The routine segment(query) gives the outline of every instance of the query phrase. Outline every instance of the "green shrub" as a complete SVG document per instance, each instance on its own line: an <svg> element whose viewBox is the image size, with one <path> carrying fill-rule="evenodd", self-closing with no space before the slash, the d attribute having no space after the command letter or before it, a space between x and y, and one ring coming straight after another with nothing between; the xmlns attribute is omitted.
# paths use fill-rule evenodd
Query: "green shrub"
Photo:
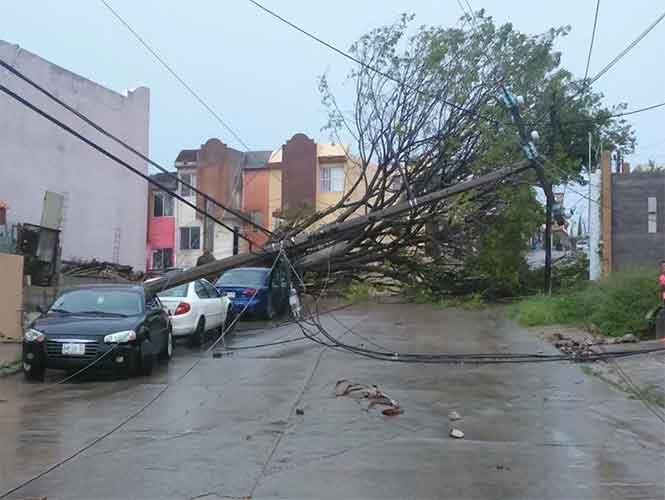
<svg viewBox="0 0 665 500"><path fill-rule="evenodd" d="M364 303L368 302L372 294L372 287L368 283L362 282L354 282L349 285L347 289L342 292L342 296L349 302L353 304L357 304Z"/></svg>
<svg viewBox="0 0 665 500"><path fill-rule="evenodd" d="M640 334L646 332L649 327L647 315L651 309L658 305L658 286L654 273L636 272L629 273L617 273L601 284L602 296L598 304L591 307L588 322L599 331L609 336L618 336L628 333Z"/></svg>
<svg viewBox="0 0 665 500"><path fill-rule="evenodd" d="M516 320L521 324L528 327L552 325L557 323L554 304L556 300L554 297L540 296L534 296L519 302L510 306L508 310L510 316Z"/></svg>
<svg viewBox="0 0 665 500"><path fill-rule="evenodd" d="M643 334L649 330L648 313L658 305L658 286L653 272L631 272L629 273L616 273L609 278L596 284L590 284L576 291L570 291L550 296L537 296L526 299L512 306L509 310L509 315L525 326L541 326L557 324L577 325L611 336L620 336L628 333Z"/></svg>

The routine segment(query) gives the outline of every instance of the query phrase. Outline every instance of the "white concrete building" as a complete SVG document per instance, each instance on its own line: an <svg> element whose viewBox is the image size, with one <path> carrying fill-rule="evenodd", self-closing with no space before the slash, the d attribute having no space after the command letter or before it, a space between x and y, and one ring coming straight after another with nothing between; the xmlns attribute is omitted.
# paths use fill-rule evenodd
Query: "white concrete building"
<svg viewBox="0 0 665 500"><path fill-rule="evenodd" d="M8 205L8 219L10 223L40 223L43 199L47 190L65 196L61 240L63 260L104 260L130 265L140 271L146 267L147 182L3 93L0 93L0 201ZM149 89L141 87L122 95L53 64L19 47L0 40L0 58L11 65L104 128L146 155L149 149ZM99 144L143 173L148 174L148 165L121 146L99 134L70 113L4 69L0 67L0 83Z"/></svg>

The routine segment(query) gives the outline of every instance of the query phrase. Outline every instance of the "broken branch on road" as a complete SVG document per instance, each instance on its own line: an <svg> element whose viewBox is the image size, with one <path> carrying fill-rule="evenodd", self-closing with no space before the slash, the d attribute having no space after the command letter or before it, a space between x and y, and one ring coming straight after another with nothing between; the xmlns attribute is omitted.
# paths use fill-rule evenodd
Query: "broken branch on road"
<svg viewBox="0 0 665 500"><path fill-rule="evenodd" d="M398 401L394 400L378 389L376 385L369 386L369 385L356 384L348 380L343 379L337 382L335 388L335 396L340 397L347 396L354 399L369 402L364 411L369 411L375 406L388 406L380 412L386 416L396 416L402 414L403 410Z"/></svg>

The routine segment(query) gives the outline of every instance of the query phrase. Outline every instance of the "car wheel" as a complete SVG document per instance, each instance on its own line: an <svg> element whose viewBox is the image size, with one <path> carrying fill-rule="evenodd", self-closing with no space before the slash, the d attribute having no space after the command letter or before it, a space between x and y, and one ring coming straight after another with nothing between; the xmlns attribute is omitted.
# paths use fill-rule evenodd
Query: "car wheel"
<svg viewBox="0 0 665 500"><path fill-rule="evenodd" d="M168 361L172 359L174 347L174 339L171 331L169 329L168 334L166 345L160 356L161 359Z"/></svg>
<svg viewBox="0 0 665 500"><path fill-rule="evenodd" d="M148 376L152 373L154 362L154 356L152 350L152 346L149 340L145 340L141 345L139 351L139 373L144 376Z"/></svg>
<svg viewBox="0 0 665 500"><path fill-rule="evenodd" d="M206 340L205 327L205 320L202 316L199 320L197 324L196 330L191 334L190 339L190 345L198 347L204 344Z"/></svg>
<svg viewBox="0 0 665 500"><path fill-rule="evenodd" d="M44 381L45 368L43 364L39 364L31 363L29 364L24 362L23 365L24 374L27 380L36 381Z"/></svg>

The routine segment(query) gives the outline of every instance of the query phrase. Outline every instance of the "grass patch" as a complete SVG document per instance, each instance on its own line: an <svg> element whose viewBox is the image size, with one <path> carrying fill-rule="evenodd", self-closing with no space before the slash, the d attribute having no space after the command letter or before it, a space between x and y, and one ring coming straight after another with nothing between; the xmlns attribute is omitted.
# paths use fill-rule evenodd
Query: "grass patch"
<svg viewBox="0 0 665 500"><path fill-rule="evenodd" d="M616 273L609 278L598 283L589 284L576 291L570 291L550 296L535 296L512 305L509 309L509 315L524 326L571 325L579 326L609 336L619 336L629 333L640 335L647 333L651 326L649 314L658 304L658 284L652 272L631 272L629 273Z"/></svg>
<svg viewBox="0 0 665 500"><path fill-rule="evenodd" d="M364 282L352 282L342 293L342 297L351 304L356 304L367 303L373 295L373 290L372 286Z"/></svg>

